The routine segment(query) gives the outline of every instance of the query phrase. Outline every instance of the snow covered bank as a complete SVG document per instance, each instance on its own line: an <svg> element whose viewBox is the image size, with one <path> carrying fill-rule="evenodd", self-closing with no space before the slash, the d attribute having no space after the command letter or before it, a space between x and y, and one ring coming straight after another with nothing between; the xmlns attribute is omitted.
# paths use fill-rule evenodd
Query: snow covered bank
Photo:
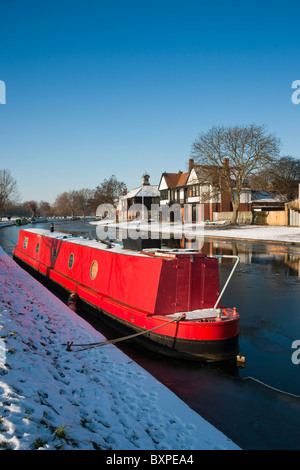
<svg viewBox="0 0 300 470"><path fill-rule="evenodd" d="M10 226L15 225L15 222L0 222L0 228Z"/></svg>
<svg viewBox="0 0 300 470"><path fill-rule="evenodd" d="M104 230L105 225L113 229L127 230L129 235L131 230L136 233L145 231L149 234L159 233L166 235L175 234L191 238L195 236L199 238L212 237L218 237L232 239L238 239L258 241L265 241L300 244L300 227L278 226L238 225L240 226L205 225L204 223L160 223L156 222L147 224L146 222L137 221L127 222L122 222L118 224L95 221L89 223L97 226L96 232L100 234L99 238L107 237Z"/></svg>
<svg viewBox="0 0 300 470"><path fill-rule="evenodd" d="M230 227L206 227L204 233L205 237L217 237L241 239L249 240L266 241L286 243L293 243L300 244L300 227L277 226L240 225L242 226Z"/></svg>
<svg viewBox="0 0 300 470"><path fill-rule="evenodd" d="M49 449L160 450L239 449L236 445L192 410L169 390L114 346L77 352L67 352L64 344L71 340L78 344L102 341L104 337L73 312L17 265L0 247L0 449L28 450L35 449Z"/></svg>

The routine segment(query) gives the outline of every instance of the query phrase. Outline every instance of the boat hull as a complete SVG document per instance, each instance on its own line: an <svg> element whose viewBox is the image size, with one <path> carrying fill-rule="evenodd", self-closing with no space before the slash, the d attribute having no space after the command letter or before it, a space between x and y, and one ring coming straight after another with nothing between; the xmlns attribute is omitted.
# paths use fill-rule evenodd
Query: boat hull
<svg viewBox="0 0 300 470"><path fill-rule="evenodd" d="M227 309L227 318L217 321L206 319L202 321L190 321L186 320L170 322L172 315L159 315L156 311L146 312L135 306L129 305L106 295L81 283L77 282L52 266L51 268L36 260L30 253L24 253L20 246L15 248L13 256L16 262L23 268L52 290L61 292L67 297L75 291L79 297L79 308L92 314L94 318L98 318L120 332L121 337L135 333L143 333L133 340L150 350L169 356L200 361L220 361L235 358L239 352L238 338L239 334L239 316L230 309ZM180 317L177 311L172 312L175 320ZM163 270L158 273L158 279L162 277ZM74 245L71 251L76 252ZM149 331L156 327L156 331Z"/></svg>
<svg viewBox="0 0 300 470"><path fill-rule="evenodd" d="M229 360L236 357L239 352L239 335L238 333L232 337L223 339L213 340L192 340L164 335L151 332L140 336L131 340L150 351L169 357L188 360L203 361L220 361ZM78 305L78 312L84 312L91 316L95 321L100 320L106 323L110 327L117 331L122 335L126 336L135 333L143 333L144 329L133 325L116 318L108 312L80 298ZM67 301L71 292L66 289L61 285L42 274L25 262L14 256L14 260L23 268L49 289L59 295Z"/></svg>

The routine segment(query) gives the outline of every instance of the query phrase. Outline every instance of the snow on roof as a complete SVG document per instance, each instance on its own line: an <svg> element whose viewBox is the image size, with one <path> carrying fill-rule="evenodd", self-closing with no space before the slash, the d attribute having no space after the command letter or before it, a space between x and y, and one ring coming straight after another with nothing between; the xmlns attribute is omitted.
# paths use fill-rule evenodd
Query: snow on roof
<svg viewBox="0 0 300 470"><path fill-rule="evenodd" d="M272 195L266 191L251 190L252 203L253 202L277 202L282 203L282 200L278 197Z"/></svg>
<svg viewBox="0 0 300 470"><path fill-rule="evenodd" d="M145 185L137 188L133 189L126 194L126 195L121 197L121 199L129 199L135 197L159 197L160 193L157 185Z"/></svg>

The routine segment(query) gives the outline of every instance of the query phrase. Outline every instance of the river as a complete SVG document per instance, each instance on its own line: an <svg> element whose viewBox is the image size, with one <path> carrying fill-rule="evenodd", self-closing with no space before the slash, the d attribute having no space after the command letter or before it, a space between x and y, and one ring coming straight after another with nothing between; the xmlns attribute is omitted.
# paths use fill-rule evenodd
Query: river
<svg viewBox="0 0 300 470"><path fill-rule="evenodd" d="M206 239L201 251L209 255L222 254L238 254L241 261L222 300L225 305L236 307L240 315L240 350L246 359L245 368L237 368L235 364L230 363L206 365L172 360L159 357L128 343L122 345L124 352L168 387L192 408L223 432L243 449L300 449L299 429L300 421L300 366L292 362L292 355L296 352L292 348L292 343L300 338L300 247L291 245L214 239ZM55 222L56 230L83 236L96 237L95 227L82 220L72 222L63 220ZM0 244L11 256L13 247L17 242L19 227L11 226L0 229ZM220 280L222 286L229 273L232 265L228 261L220 264ZM166 245L181 246L184 241L174 240L165 240ZM101 323L99 327L107 337L112 334ZM39 228L49 228L50 223L35 225Z"/></svg>

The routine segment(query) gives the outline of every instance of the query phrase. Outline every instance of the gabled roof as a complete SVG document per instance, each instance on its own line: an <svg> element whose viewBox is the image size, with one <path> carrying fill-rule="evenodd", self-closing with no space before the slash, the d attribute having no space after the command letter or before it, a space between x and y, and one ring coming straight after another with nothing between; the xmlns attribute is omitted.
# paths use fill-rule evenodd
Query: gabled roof
<svg viewBox="0 0 300 470"><path fill-rule="evenodd" d="M161 179L164 178L167 186L169 188L184 186L186 184L189 173L177 172L179 173L165 173L167 172L163 173Z"/></svg>
<svg viewBox="0 0 300 470"><path fill-rule="evenodd" d="M189 173L190 177L190 173L194 170L198 179L198 182L202 184L205 183L209 183L211 179L212 175L212 168L216 168L218 171L223 168L211 165L194 165L191 169ZM231 180L234 183L236 179L235 174L236 167L229 167ZM248 180L245 178L243 182L243 187L246 188L250 188ZM218 175L217 171L216 173L216 177ZM190 178L188 177L187 181Z"/></svg>
<svg viewBox="0 0 300 470"><path fill-rule="evenodd" d="M189 171L187 180L187 182L189 178L192 171L194 171L195 172L199 182L203 183L210 179L206 177L209 175L209 171L211 168L211 166L207 165L194 165Z"/></svg>
<svg viewBox="0 0 300 470"><path fill-rule="evenodd" d="M120 199L130 199L134 197L159 197L160 193L157 185L145 185L137 188L133 189L126 194L126 195L121 197Z"/></svg>

